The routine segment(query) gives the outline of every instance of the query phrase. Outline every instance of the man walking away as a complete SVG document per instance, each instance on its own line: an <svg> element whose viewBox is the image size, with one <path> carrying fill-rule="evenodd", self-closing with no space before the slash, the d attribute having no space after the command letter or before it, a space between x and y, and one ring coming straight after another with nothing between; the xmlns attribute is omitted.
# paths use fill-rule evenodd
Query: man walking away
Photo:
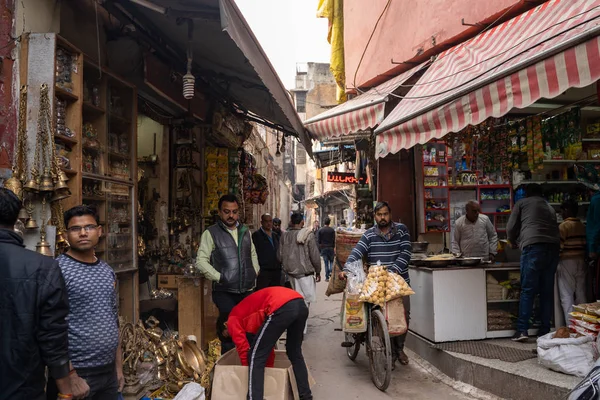
<svg viewBox="0 0 600 400"><path fill-rule="evenodd" d="M561 245L561 253L557 271L557 280L560 299L566 323L569 321L569 314L572 310L572 305L586 302L586 262L585 258L586 254L586 243L585 226L577 217L579 208L577 201L568 201L562 204L562 213L564 221L559 226Z"/></svg>
<svg viewBox="0 0 600 400"><path fill-rule="evenodd" d="M273 220L272 216L268 214L264 214L261 218L261 228L252 234L253 241L257 254L260 267L260 271L257 280L256 289L258 290L272 286L282 286L282 271L281 264L277 258L277 251L279 246L280 238L272 229L273 224Z"/></svg>
<svg viewBox="0 0 600 400"><path fill-rule="evenodd" d="M329 217L324 218L324 226L318 232L317 239L322 258L324 262L325 268L326 281L329 281L332 272L332 268L334 259L335 237L335 230L332 228L330 226L331 221Z"/></svg>
<svg viewBox="0 0 600 400"><path fill-rule="evenodd" d="M555 211L542 196L543 192L541 186L537 184L529 184L526 188L526 197L517 202L510 216L507 227L507 236L514 248L518 242L522 251L521 260L521 291L517 324L517 331L513 337L514 341L524 342L528 341L528 329L536 295L540 294L540 310L541 326L538 333L539 337L550 332L554 298L554 280L559 259L560 237Z"/></svg>
<svg viewBox="0 0 600 400"><path fill-rule="evenodd" d="M95 256L95 249L102 235L102 230L95 209L85 206L76 206L64 212L64 223L67 230L67 238L70 245L69 250L57 258L60 267L65 278L69 299L69 351L72 367L70 374L74 398L84 398L93 400L116 399L124 386L118 315L117 279L114 270L105 262ZM53 381L48 381L48 400L55 398Z"/></svg>
<svg viewBox="0 0 600 400"><path fill-rule="evenodd" d="M312 400L312 395L309 384L307 368L302 353L303 330L306 324L309 311L300 293L284 287L272 287L258 291L247 297L235 307L230 313L227 325L228 332L236 346L242 365L249 366L249 387L247 399L252 400L262 400L264 395L264 378L265 366L272 367L274 363L274 347L281 336L286 330L286 353L293 367L294 374L297 384L300 400Z"/></svg>
<svg viewBox="0 0 600 400"><path fill-rule="evenodd" d="M410 285L410 279L408 269L408 265L412 255L412 249L409 232L406 226L392 221L392 210L387 202L378 202L374 208L374 212L376 225L365 232L347 259L347 263L358 261L366 257L369 265L376 265L379 260L383 266L388 266L388 272L399 274ZM392 346L393 366L397 360L403 365L409 364L409 359L404 350L407 333L401 335L391 338ZM410 315L410 297L402 297L407 319L408 326Z"/></svg>
<svg viewBox="0 0 600 400"><path fill-rule="evenodd" d="M303 214L295 213L291 216L291 228L286 232L282 236L278 253L278 258L282 263L283 268L289 276L292 288L301 294L309 307L312 302L316 301L316 282L321 281L321 262L318 247L313 233L310 228L304 228Z"/></svg>
<svg viewBox="0 0 600 400"><path fill-rule="evenodd" d="M56 380L60 392L67 400L72 394L69 375L68 340L68 326L66 320L68 312L68 299L63 277L56 261L24 248L22 237L13 230L22 203L13 192L5 188L0 188L0 318L1 322L0 337L0 399L39 400L45 399L45 370L47 366L49 375Z"/></svg>
<svg viewBox="0 0 600 400"><path fill-rule="evenodd" d="M218 204L220 220L203 232L195 266L205 277L213 282L212 300L220 312L217 321L217 333L222 345L222 354L234 348L231 338L223 336L224 325L232 308L250 294L255 287L259 266L255 248L248 227L239 223L239 201L235 195L229 194L221 197Z"/></svg>

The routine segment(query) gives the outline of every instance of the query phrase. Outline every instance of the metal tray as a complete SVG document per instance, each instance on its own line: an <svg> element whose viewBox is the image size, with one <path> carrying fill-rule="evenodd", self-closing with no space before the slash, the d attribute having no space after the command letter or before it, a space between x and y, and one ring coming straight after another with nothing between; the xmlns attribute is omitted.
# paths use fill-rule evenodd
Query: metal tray
<svg viewBox="0 0 600 400"><path fill-rule="evenodd" d="M454 262L454 259L448 259L446 260L422 260L424 266L432 268L442 268L447 267L452 263Z"/></svg>
<svg viewBox="0 0 600 400"><path fill-rule="evenodd" d="M456 258L455 261L458 265L463 266L476 266L482 263L482 258L478 257L464 257L462 258Z"/></svg>

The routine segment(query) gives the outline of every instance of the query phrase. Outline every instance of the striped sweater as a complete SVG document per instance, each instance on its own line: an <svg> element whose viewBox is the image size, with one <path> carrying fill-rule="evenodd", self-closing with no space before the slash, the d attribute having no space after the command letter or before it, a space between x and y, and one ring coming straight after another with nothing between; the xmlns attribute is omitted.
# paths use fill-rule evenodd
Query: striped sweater
<svg viewBox="0 0 600 400"><path fill-rule="evenodd" d="M586 257L586 229L583 223L577 218L567 218L560 224L559 228L561 239L561 259L571 259L576 258L581 259Z"/></svg>
<svg viewBox="0 0 600 400"><path fill-rule="evenodd" d="M390 232L385 236L376 225L366 231L352 251L346 263L357 261L366 257L368 265L376 265L379 260L382 265L388 266L388 270L401 275L407 283L410 283L408 269L408 265L412 255L412 248L410 240L410 235L406 226L399 223L393 223Z"/></svg>

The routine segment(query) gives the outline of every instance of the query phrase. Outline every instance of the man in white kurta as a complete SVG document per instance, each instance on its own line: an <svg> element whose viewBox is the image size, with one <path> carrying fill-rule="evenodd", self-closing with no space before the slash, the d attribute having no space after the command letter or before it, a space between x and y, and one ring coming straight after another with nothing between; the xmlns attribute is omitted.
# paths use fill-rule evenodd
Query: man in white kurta
<svg viewBox="0 0 600 400"><path fill-rule="evenodd" d="M497 253L498 237L494 227L490 220L486 215L480 214L480 205L474 201L470 201L466 206L466 215L463 216L456 220L453 234L452 249L452 253L461 253L463 257L480 257L484 260L489 260L493 261Z"/></svg>

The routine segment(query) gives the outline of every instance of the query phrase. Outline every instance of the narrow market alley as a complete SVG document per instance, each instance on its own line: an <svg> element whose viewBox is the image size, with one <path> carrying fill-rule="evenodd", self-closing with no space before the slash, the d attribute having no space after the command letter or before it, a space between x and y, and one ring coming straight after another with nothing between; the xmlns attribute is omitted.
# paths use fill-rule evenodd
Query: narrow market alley
<svg viewBox="0 0 600 400"><path fill-rule="evenodd" d="M371 399L404 398L413 400L428 399L450 400L475 398L455 390L419 366L415 359L415 354L407 350L411 363L407 366L397 365L389 388L385 393L378 390L371 381L367 356L363 346L355 362L349 360L340 344L344 333L336 329L340 327L339 312L342 300L341 294L328 297L324 295L327 283L323 281L317 284L318 302L311 305L308 330L303 347L305 359L316 382L313 391L314 399ZM477 397L492 399L491 397Z"/></svg>

